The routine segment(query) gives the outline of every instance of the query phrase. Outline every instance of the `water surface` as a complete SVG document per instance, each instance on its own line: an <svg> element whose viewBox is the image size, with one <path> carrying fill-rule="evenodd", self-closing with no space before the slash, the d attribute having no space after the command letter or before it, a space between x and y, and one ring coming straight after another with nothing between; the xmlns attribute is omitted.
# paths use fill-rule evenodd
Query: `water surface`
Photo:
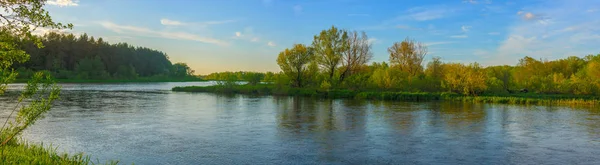
<svg viewBox="0 0 600 165"><path fill-rule="evenodd" d="M135 83L113 84L64 84L61 98L47 115L24 133L23 138L33 142L51 143L61 151L72 153L83 152L101 160L120 159L122 163L151 164L375 164L600 164L600 110L589 108L581 108L487 104L472 104L449 102L401 102L316 99L312 98L235 95L230 96L205 93L170 92L172 86L207 85L212 82L193 82L189 83ZM0 99L0 114L4 119L14 101L3 95ZM11 89L18 89L22 85L16 84Z"/></svg>

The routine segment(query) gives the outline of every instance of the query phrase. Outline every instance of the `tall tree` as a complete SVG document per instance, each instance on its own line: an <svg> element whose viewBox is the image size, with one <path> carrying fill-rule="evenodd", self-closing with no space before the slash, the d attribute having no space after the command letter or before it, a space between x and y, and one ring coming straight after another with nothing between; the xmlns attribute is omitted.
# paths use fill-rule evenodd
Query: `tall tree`
<svg viewBox="0 0 600 165"><path fill-rule="evenodd" d="M307 73L306 72L309 63L313 57L313 49L302 44L295 44L292 49L286 49L280 53L277 59L277 63L286 75L293 81L292 85L296 87L303 87L303 79Z"/></svg>
<svg viewBox="0 0 600 165"><path fill-rule="evenodd" d="M365 65L371 59L373 55L371 51L371 44L368 37L364 31L362 32L353 31L348 33L347 44L348 46L346 50L342 53L343 57L342 62L343 70L340 76L340 81L344 81L345 78L348 77L358 70L361 66Z"/></svg>
<svg viewBox="0 0 600 165"><path fill-rule="evenodd" d="M389 59L390 63L394 66L399 68L403 71L408 73L410 77L417 75L419 73L423 72L422 61L423 63L424 58L428 52L427 46L423 43L416 41L407 37L404 41L395 43L390 47L388 49L388 53L390 54Z"/></svg>
<svg viewBox="0 0 600 165"><path fill-rule="evenodd" d="M314 49L316 56L316 61L325 72L328 76L328 80L332 81L335 74L336 68L341 64L342 55L348 48L348 44L347 40L348 36L347 31L339 29L334 26L333 25L330 29L321 31L321 33L315 36L312 45Z"/></svg>

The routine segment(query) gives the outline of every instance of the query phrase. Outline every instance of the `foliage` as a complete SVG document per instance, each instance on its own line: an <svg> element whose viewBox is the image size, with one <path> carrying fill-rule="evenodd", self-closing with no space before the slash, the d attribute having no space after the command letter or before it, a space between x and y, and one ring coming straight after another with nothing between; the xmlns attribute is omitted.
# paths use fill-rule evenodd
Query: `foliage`
<svg viewBox="0 0 600 165"><path fill-rule="evenodd" d="M315 60L327 75L327 81L333 82L336 69L340 64L342 60L342 53L348 49L348 35L346 30L342 30L332 26L330 29L321 31L318 35L315 35L313 40L312 47L314 48L316 57Z"/></svg>
<svg viewBox="0 0 600 165"><path fill-rule="evenodd" d="M179 78L192 77L194 72L186 63L178 63L172 64L168 57L165 53L147 48L141 47L135 47L126 43L110 44L106 42L101 38L96 39L85 34L78 36L67 33L61 33L51 32L39 38L44 47L37 47L34 41L29 39L22 41L23 50L31 56L31 60L24 62L11 64L13 68L23 68L34 71L40 71L47 70L51 72L54 77L65 79L94 79L98 80L119 79L135 79L139 77L149 77L159 75L165 75L174 78ZM28 78L21 75L19 78Z"/></svg>
<svg viewBox="0 0 600 165"><path fill-rule="evenodd" d="M57 99L61 89L54 83L48 72L41 72L34 73L19 97L15 106L12 110L0 129L0 164L90 164L89 157L84 157L80 154L74 156L62 155L58 155L54 150L35 145L30 145L26 143L17 141L16 138L27 128L43 117L46 112L50 110L53 101ZM38 0L4 0L0 2L3 12L0 16L0 22L2 25L0 28L0 94L4 94L8 83L13 82L17 77L18 73L13 70L13 65L18 65L25 62L30 59L39 60L38 58L30 58L29 52L22 49L23 44L28 44L30 48L38 50L43 48L43 44L37 36L33 36L31 32L37 28L45 28L56 29L71 28L72 24L64 25L53 21L46 10L42 8L46 1ZM49 67L56 67L56 60L48 60ZM28 69L19 69L20 72L32 72ZM113 165L117 162L111 162Z"/></svg>
<svg viewBox="0 0 600 165"><path fill-rule="evenodd" d="M371 49L372 45L368 37L364 31L359 34L356 30L348 33L347 43L348 45L347 49L342 53L342 70L340 74L340 78L339 80L343 82L345 78L351 76L355 73L359 71L361 67L368 63L371 59L373 55Z"/></svg>
<svg viewBox="0 0 600 165"><path fill-rule="evenodd" d="M424 58L428 51L427 47L424 43L418 42L414 40L407 37L405 40L399 43L397 42L393 44L389 49L388 47L388 53L390 54L389 59L390 63L395 67L399 67L401 71L406 72L411 76L415 76L423 71L422 63Z"/></svg>
<svg viewBox="0 0 600 165"><path fill-rule="evenodd" d="M295 44L292 49L286 49L280 53L277 59L277 63L281 69L287 76L291 78L292 84L295 87L303 87L305 81L308 74L308 65L311 60L313 60L313 49L302 44Z"/></svg>

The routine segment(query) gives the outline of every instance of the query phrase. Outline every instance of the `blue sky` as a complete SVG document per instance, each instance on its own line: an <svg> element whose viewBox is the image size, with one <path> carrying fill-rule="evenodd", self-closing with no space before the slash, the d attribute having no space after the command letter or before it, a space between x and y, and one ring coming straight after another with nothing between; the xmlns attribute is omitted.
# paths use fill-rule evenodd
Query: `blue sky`
<svg viewBox="0 0 600 165"><path fill-rule="evenodd" d="M188 63L197 73L204 74L222 71L280 71L275 61L279 52L295 43L310 44L314 35L334 25L340 28L367 32L372 41L374 56L373 61L379 62L388 60L387 48L395 42L402 41L406 36L429 45L428 59L434 56L439 56L445 61L470 63L478 62L484 65L515 64L524 56L551 60L571 56L582 56L600 53L600 1L596 0L389 0L168 0L50 0L47 7L55 21L72 23L76 26L70 32L78 34L83 33L102 38L112 43L125 42L138 46L150 47L167 53L172 61Z"/></svg>

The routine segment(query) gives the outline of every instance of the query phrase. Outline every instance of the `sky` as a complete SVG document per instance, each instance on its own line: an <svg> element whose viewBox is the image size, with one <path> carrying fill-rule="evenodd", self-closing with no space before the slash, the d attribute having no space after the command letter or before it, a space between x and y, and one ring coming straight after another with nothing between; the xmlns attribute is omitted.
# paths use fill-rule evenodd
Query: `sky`
<svg viewBox="0 0 600 165"><path fill-rule="evenodd" d="M97 38L101 37L111 43L126 42L132 45L152 48L166 53L172 62L185 62L199 74L227 71L280 71L275 59L280 52L296 43L311 44L314 36L322 30L335 26L342 29L364 31L368 34L372 44L373 62L388 61L389 55L386 50L395 42L400 42L408 37L427 45L429 49L428 59L435 57L441 57L443 61L468 63L477 62L485 66L494 65L514 65L525 56L541 59L553 60L570 56L583 56L600 53L600 0L410 0L144 0L49 0L46 7L55 21L74 24L74 28L68 32L79 34L86 33Z"/></svg>

